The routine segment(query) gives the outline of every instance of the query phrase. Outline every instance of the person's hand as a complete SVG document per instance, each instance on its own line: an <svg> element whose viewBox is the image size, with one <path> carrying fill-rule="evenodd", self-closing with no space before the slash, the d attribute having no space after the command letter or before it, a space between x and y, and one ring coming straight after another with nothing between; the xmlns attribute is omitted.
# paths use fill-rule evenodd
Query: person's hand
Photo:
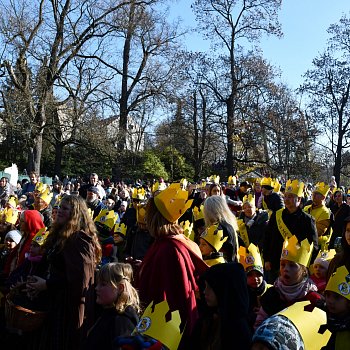
<svg viewBox="0 0 350 350"><path fill-rule="evenodd" d="M41 291L43 291L47 289L46 280L40 277L36 276L28 276L27 280L26 289L27 294L30 299L32 299L36 297Z"/></svg>
<svg viewBox="0 0 350 350"><path fill-rule="evenodd" d="M265 272L266 271L271 271L272 268L271 263L271 262L266 261L264 265Z"/></svg>

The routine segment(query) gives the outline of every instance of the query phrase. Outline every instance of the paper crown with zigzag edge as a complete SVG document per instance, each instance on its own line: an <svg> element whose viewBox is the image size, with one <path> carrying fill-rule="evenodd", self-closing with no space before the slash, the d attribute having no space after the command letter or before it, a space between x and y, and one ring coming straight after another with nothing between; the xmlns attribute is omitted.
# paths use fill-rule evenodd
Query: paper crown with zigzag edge
<svg viewBox="0 0 350 350"><path fill-rule="evenodd" d="M193 241L194 241L194 234L193 227L193 223L192 223L188 220L187 220L179 223L179 224L182 228L183 229L183 233L185 236Z"/></svg>
<svg viewBox="0 0 350 350"><path fill-rule="evenodd" d="M125 237L126 236L127 226L123 223L116 223L114 227L114 233L117 234L121 235Z"/></svg>
<svg viewBox="0 0 350 350"><path fill-rule="evenodd" d="M49 232L46 227L42 228L35 234L35 235L32 240L34 242L41 246L43 245L49 233Z"/></svg>
<svg viewBox="0 0 350 350"><path fill-rule="evenodd" d="M53 197L53 193L51 192L49 187L48 187L42 191L39 192L37 196L39 198L45 202L47 204L49 204L51 201Z"/></svg>
<svg viewBox="0 0 350 350"><path fill-rule="evenodd" d="M282 185L283 184L279 183L278 179L276 179L274 189L273 187L273 192L279 193L281 189Z"/></svg>
<svg viewBox="0 0 350 350"><path fill-rule="evenodd" d="M319 332L321 326L327 323L327 317L326 312L318 308L311 305L310 301L301 301L296 303L277 313L277 315L281 315L285 317L290 320L297 329L301 336L304 343L305 349L314 350L323 348L328 342L331 336L331 332L327 329L324 333Z"/></svg>
<svg viewBox="0 0 350 350"><path fill-rule="evenodd" d="M219 252L223 245L227 240L227 237L224 237L223 232L223 230L218 228L219 224L213 224L205 229L205 231L201 234L200 238L204 239L204 240L212 246L216 251L217 252Z"/></svg>
<svg viewBox="0 0 350 350"><path fill-rule="evenodd" d="M4 221L13 225L15 225L18 219L19 212L15 209L9 208L5 208L2 213L3 215L3 219Z"/></svg>
<svg viewBox="0 0 350 350"><path fill-rule="evenodd" d="M146 335L159 341L170 350L177 350L182 336L180 329L181 320L179 311L170 312L168 302L165 300L157 304L153 303L150 303L144 312L132 334L133 335L141 334L142 335ZM170 313L170 319L166 318Z"/></svg>
<svg viewBox="0 0 350 350"><path fill-rule="evenodd" d="M219 184L220 180L220 176L218 175L211 175L209 179L209 181L210 183Z"/></svg>
<svg viewBox="0 0 350 350"><path fill-rule="evenodd" d="M336 254L336 250L335 249L332 249L328 250L320 250L315 260L316 262L316 259L320 259L325 260L329 262L333 259Z"/></svg>
<svg viewBox="0 0 350 350"><path fill-rule="evenodd" d="M237 183L237 177L233 175L232 175L228 177L228 179L227 183L230 185L236 185Z"/></svg>
<svg viewBox="0 0 350 350"><path fill-rule="evenodd" d="M313 249L313 243L310 244L307 239L305 239L299 243L297 238L294 234L293 236L285 240L283 244L281 256L281 260L285 260L292 261L301 265L308 267L310 262L311 256Z"/></svg>
<svg viewBox="0 0 350 350"><path fill-rule="evenodd" d="M137 221L139 224L146 225L146 206L143 204L139 204L136 209L136 215Z"/></svg>
<svg viewBox="0 0 350 350"><path fill-rule="evenodd" d="M243 206L246 203L248 203L253 206L254 205L255 207L255 199L254 195L250 194L246 195L243 198Z"/></svg>
<svg viewBox="0 0 350 350"><path fill-rule="evenodd" d="M203 190L206 188L207 182L204 180L202 180L200 184L200 188Z"/></svg>
<svg viewBox="0 0 350 350"><path fill-rule="evenodd" d="M16 209L18 203L18 199L15 196L11 195L8 200L6 204L11 206L11 208Z"/></svg>
<svg viewBox="0 0 350 350"><path fill-rule="evenodd" d="M170 222L174 222L180 218L192 204L193 200L188 200L188 191L181 189L181 188L179 183L173 183L166 189L158 194L154 199L155 204L157 208L164 218Z"/></svg>
<svg viewBox="0 0 350 350"><path fill-rule="evenodd" d="M291 180L289 179L286 184L285 194L286 193L290 193L296 195L297 197L301 197L303 196L304 184L303 182L299 182L297 179L293 180Z"/></svg>
<svg viewBox="0 0 350 350"><path fill-rule="evenodd" d="M263 274L263 265L262 260L259 249L258 247L251 243L248 247L248 248L241 246L240 247L238 251L239 255L239 261L242 265L247 273L253 270L256 270Z"/></svg>
<svg viewBox="0 0 350 350"><path fill-rule="evenodd" d="M199 209L196 205L193 209L193 213L194 221L197 221L201 219L204 219L204 205L201 205Z"/></svg>
<svg viewBox="0 0 350 350"><path fill-rule="evenodd" d="M144 200L145 198L146 193L144 188L134 188L132 194L132 199Z"/></svg>
<svg viewBox="0 0 350 350"><path fill-rule="evenodd" d="M330 188L331 187L327 184L323 182L317 182L313 191L315 193L319 193L325 197L326 197L329 192Z"/></svg>
<svg viewBox="0 0 350 350"><path fill-rule="evenodd" d="M166 189L166 184L163 182L159 183L158 181L156 182L152 185L152 191L153 195L156 191L162 191Z"/></svg>
<svg viewBox="0 0 350 350"><path fill-rule="evenodd" d="M35 186L35 191L37 192L41 192L45 191L48 187L47 184L45 184L41 182L37 182L37 184Z"/></svg>
<svg viewBox="0 0 350 350"><path fill-rule="evenodd" d="M106 209L102 209L99 214L98 214L94 220L95 224L105 226L107 229L112 230L115 224L118 219L118 215L112 210Z"/></svg>
<svg viewBox="0 0 350 350"><path fill-rule="evenodd" d="M336 293L342 296L348 300L350 300L350 276L349 272L345 266L344 265L339 267L338 267L334 273L331 276L329 280L325 289L327 291L331 291Z"/></svg>
<svg viewBox="0 0 350 350"><path fill-rule="evenodd" d="M274 178L269 177L269 178L264 177L264 178L261 179L261 186L269 186L273 188L275 187L276 183L277 180Z"/></svg>

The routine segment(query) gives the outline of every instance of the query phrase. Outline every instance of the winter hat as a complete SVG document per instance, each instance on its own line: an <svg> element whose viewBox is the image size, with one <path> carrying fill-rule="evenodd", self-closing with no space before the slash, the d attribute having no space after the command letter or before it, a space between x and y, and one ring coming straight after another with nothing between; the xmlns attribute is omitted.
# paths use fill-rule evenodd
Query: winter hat
<svg viewBox="0 0 350 350"><path fill-rule="evenodd" d="M5 240L9 238L10 239L11 239L17 244L19 243L22 237L19 231L17 230L12 230L8 232L5 237Z"/></svg>

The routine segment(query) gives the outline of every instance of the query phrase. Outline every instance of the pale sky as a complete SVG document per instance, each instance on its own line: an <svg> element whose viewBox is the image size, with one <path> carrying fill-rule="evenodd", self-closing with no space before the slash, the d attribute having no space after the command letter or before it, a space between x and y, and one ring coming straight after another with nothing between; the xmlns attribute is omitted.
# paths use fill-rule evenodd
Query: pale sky
<svg viewBox="0 0 350 350"><path fill-rule="evenodd" d="M279 18L284 36L280 39L272 37L265 37L262 41L260 45L263 51L263 56L273 65L280 68L282 72L282 81L292 88L297 88L303 82L302 75L308 69L312 68L312 60L322 52L326 46L328 36L327 30L330 25L339 21L343 14L350 16L350 0L283 0ZM182 17L184 25L191 26L195 26L195 18L190 7L192 2L191 0L179 0L172 5L172 16L177 17ZM199 35L191 34L186 40L188 50L195 50L204 51L208 48L208 44L203 41Z"/></svg>

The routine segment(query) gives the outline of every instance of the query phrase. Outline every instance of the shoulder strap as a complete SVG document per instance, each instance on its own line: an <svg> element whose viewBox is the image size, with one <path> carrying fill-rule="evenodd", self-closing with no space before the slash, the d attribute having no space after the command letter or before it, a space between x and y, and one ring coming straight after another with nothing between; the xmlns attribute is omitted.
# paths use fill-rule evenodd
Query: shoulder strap
<svg viewBox="0 0 350 350"><path fill-rule="evenodd" d="M285 241L286 237L288 240L293 235L283 221L282 217L282 213L284 209L283 208L276 211L276 221L278 229L282 236Z"/></svg>

